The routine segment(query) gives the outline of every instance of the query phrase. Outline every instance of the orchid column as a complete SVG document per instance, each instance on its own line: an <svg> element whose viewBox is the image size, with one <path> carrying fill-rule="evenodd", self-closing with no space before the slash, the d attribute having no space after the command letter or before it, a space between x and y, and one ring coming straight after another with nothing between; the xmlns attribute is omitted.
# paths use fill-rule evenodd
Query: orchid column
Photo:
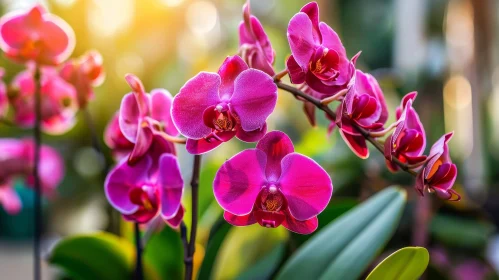
<svg viewBox="0 0 499 280"><path fill-rule="evenodd" d="M33 88L34 100L30 100L29 103L34 105L34 130L33 132L35 141L34 154L33 173L35 193L35 230L34 243L35 257L34 278L39 280L41 274L40 243L42 215L41 210L41 194L42 188L39 173L42 120L42 103L50 102L42 94L42 67L58 65L68 58L72 52L75 44L74 33L68 24L61 19L51 14L46 12L42 6L38 5L26 12L16 12L8 14L1 18L0 23L0 47L5 53L8 58L16 62L23 63L28 63L34 65L33 70L34 87Z"/></svg>

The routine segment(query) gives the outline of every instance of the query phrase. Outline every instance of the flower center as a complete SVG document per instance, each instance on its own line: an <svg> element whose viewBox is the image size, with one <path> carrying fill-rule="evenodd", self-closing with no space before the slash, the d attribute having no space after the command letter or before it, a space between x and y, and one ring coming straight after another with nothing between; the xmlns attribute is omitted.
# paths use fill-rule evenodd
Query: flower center
<svg viewBox="0 0 499 280"><path fill-rule="evenodd" d="M263 189L260 193L261 207L263 210L272 212L276 212L280 211L282 207L284 202L284 198L280 191L279 191L275 185L271 185L270 187L267 187Z"/></svg>
<svg viewBox="0 0 499 280"><path fill-rule="evenodd" d="M321 48L317 49L314 55L312 60L309 65L310 70L315 76L321 80L334 81L339 76L340 72L338 71L339 57L336 51L321 47Z"/></svg>
<svg viewBox="0 0 499 280"><path fill-rule="evenodd" d="M139 206L143 207L144 210L149 211L156 209L157 205L157 201L156 192L153 187L149 186L143 186L141 187L132 189L129 194L130 200L135 204Z"/></svg>
<svg viewBox="0 0 499 280"><path fill-rule="evenodd" d="M212 122L215 130L223 132L226 131L231 131L235 129L237 122L237 118L231 112L227 104L218 104L215 108L214 113L212 117Z"/></svg>

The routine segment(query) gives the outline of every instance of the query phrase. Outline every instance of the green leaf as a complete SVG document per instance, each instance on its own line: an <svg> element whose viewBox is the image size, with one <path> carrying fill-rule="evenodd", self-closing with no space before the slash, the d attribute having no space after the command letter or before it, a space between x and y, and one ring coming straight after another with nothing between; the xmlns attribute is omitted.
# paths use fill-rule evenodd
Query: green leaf
<svg viewBox="0 0 499 280"><path fill-rule="evenodd" d="M248 269L272 251L277 244L284 243L288 236L288 231L283 227L271 229L265 228L257 224L244 227L232 227L224 240L217 257L213 270L212 279L234 279L239 275Z"/></svg>
<svg viewBox="0 0 499 280"><path fill-rule="evenodd" d="M491 234L494 232L495 228L492 224L486 221L478 221L460 217L438 214L432 220L430 226L430 231L435 238L446 245L466 249L474 249L481 250L485 247Z"/></svg>
<svg viewBox="0 0 499 280"><path fill-rule="evenodd" d="M211 231L203 260L198 275L198 280L207 280L211 279L212 271L220 248L226 236L231 228L231 225L226 222L222 217L213 227Z"/></svg>
<svg viewBox="0 0 499 280"><path fill-rule="evenodd" d="M144 253L143 257L146 268L152 268L161 279L181 279L183 276L183 246L179 234L169 226L165 225L161 231L152 235L150 239L147 243L144 249Z"/></svg>
<svg viewBox="0 0 499 280"><path fill-rule="evenodd" d="M333 198L329 204L323 212L318 215L319 224L317 229L315 233L308 235L304 235L295 233L291 233L291 237L297 242L296 246L299 246L317 234L320 230L326 226L332 221L339 217L343 214L355 207L358 203L356 199L348 198L341 198L339 199Z"/></svg>
<svg viewBox="0 0 499 280"><path fill-rule="evenodd" d="M419 278L423 274L427 267L429 262L429 253L424 247L406 247L395 252L386 258L379 264L374 269L365 280L397 280L401 279L406 280L414 280Z"/></svg>
<svg viewBox="0 0 499 280"><path fill-rule="evenodd" d="M271 252L262 258L256 263L236 278L239 280L266 279L271 279L272 274L275 272L278 266L281 262L285 254L285 242L277 244Z"/></svg>
<svg viewBox="0 0 499 280"><path fill-rule="evenodd" d="M393 234L398 224L405 205L406 195L404 190L394 187L390 187L377 194L345 214L323 229L306 243L290 258L276 279L339 279L346 280L359 278L370 263L384 246Z"/></svg>
<svg viewBox="0 0 499 280"><path fill-rule="evenodd" d="M134 248L131 243L124 239L108 233L101 232L96 234L80 235L70 237L62 240L53 249L49 258L49 262L62 268L71 278L85 280L89 279L98 280L113 280L130 279L133 271L135 258Z"/></svg>

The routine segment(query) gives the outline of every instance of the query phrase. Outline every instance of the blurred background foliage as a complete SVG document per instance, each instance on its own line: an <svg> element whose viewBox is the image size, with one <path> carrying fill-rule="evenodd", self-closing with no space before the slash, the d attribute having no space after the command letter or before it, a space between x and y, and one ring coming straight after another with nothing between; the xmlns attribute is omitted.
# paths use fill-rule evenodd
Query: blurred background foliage
<svg viewBox="0 0 499 280"><path fill-rule="evenodd" d="M450 144L453 160L459 165L459 178L454 188L465 196L461 203L440 202L430 196L422 199L412 190L413 178L402 172L392 174L386 170L383 156L374 150L368 160L360 160L347 147L336 132L327 136L327 119L318 112L318 128L310 128L299 102L286 92L279 92L278 106L269 121L269 130L279 129L289 134L298 151L317 160L332 176L335 191L329 206L319 217L321 228L368 197L389 185L398 184L408 188L408 202L399 227L380 258L404 246L417 245L427 247L430 253L430 267L427 273L428 279L490 279L499 269L499 236L496 229L499 222L499 69L498 27L499 5L493 0L319 0L321 19L329 24L340 34L349 56L362 51L357 67L372 74L381 82L391 114L389 122L394 120L394 110L403 95L416 89L419 93L415 105L425 126L428 140L427 150L444 132L454 130L455 135ZM165 88L175 95L185 82L200 71L216 71L225 57L236 53L238 46L237 27L241 19L242 0L50 0L41 2L72 26L78 40L73 58L92 48L102 53L107 76L103 85L98 88L90 109L103 147L102 131L119 106L121 98L130 90L122 77L132 72L141 78L147 89ZM200 189L200 210L201 218L195 263L202 279L220 279L270 277L285 258L310 237L292 234L281 228L270 230L254 226L243 228L229 227L220 217L222 211L213 199L212 180L221 163L243 149L255 145L232 141L203 158ZM77 126L63 136L44 135L43 141L59 150L66 160L66 176L58 191L58 197L45 203L44 249L48 250L62 236L104 230L130 238L131 229L107 203L103 191L104 175L112 160L108 149L104 148L107 164L103 164L92 146L90 132L81 113ZM15 217L0 211L0 271L7 274L9 279L24 279L31 275L32 193L20 183L17 189L23 200L24 210ZM277 53L275 68L280 71L289 52L286 36L287 22L308 0L252 0L252 11L262 22ZM178 252L175 233L162 233L171 245L153 246L151 256ZM163 264L163 273L177 279L181 256L170 254ZM30 7L35 0L1 0L0 13ZM189 182L192 159L180 145L178 151L185 181ZM30 137L31 131L0 126L0 137ZM0 57L0 66L6 69L5 81L9 82L22 68ZM184 199L188 213L190 199L188 190ZM51 268L48 275L62 275L59 270ZM157 244L169 243L158 239Z"/></svg>

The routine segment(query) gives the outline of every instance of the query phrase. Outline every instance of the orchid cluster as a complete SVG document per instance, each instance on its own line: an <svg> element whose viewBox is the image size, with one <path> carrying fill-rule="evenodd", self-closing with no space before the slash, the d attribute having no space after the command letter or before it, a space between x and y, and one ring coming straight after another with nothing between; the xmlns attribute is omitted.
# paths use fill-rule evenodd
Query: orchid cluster
<svg viewBox="0 0 499 280"><path fill-rule="evenodd" d="M295 152L292 141L283 131L269 131L267 120L276 107L279 88L292 94L303 103L305 114L312 125L316 125L316 109L322 110L330 121L329 134L336 128L350 149L363 160L369 156L368 141L384 154L388 169L394 172L401 169L416 176L416 189L421 195L430 192L445 200L459 200L460 196L452 188L457 176L456 165L450 160L448 143L453 133L446 134L432 146L429 155L424 155L427 141L424 128L413 106L417 93L406 94L396 112L396 122L387 125L389 112L382 89L374 77L356 68L359 53L349 59L339 36L329 25L320 21L318 3L312 2L304 6L289 22L287 33L291 54L286 61L286 70L274 71L275 52L261 23L250 11L249 3L243 7L243 19L239 26L239 50L237 55L229 56L222 62L217 72L201 72L186 82L174 97L165 89L153 89L148 93L139 78L130 73L124 78L132 90L123 97L119 110L105 129L104 138L117 163L107 175L104 190L109 203L122 214L125 220L145 225L157 216L185 234L183 196L184 184L174 144L185 144L185 149L196 157L192 180L193 204L191 238L189 246L195 242L197 184L202 154L208 153L234 138L256 144L255 148L242 151L223 163L213 179L213 193L224 212L225 221L236 226L259 225L269 228L283 227L298 234L310 234L318 228L318 216L329 204L333 191L332 181L327 171L311 158ZM93 88L103 82L102 56L93 50L79 58L64 62L72 52L75 42L71 28L60 19L48 13L39 5L27 12L7 15L0 20L0 46L7 56L14 61L26 64L26 70L18 74L8 86L0 82L0 115L6 119L8 104L13 108L13 124L28 129L39 123L44 133L63 134L74 125L76 112L85 108L93 97ZM12 176L25 176L29 184L33 160L33 143L29 140L0 140L1 154L0 203L12 214L21 206L11 190ZM54 149L43 146L41 150L39 173L43 190L51 193L62 177L63 164ZM41 94L40 114L37 118L36 93ZM188 249L186 259L192 261L193 249ZM289 75L290 85L280 80Z"/></svg>
<svg viewBox="0 0 499 280"><path fill-rule="evenodd" d="M7 84L0 80L0 120L4 123L26 129L34 128L38 123L42 132L59 135L68 131L75 125L77 112L84 109L93 97L93 88L103 83L104 76L102 56L97 51L91 51L78 58L68 60L75 46L75 35L70 26L63 20L49 13L39 4L26 12L12 12L0 18L0 47L8 58L14 62L24 64L26 69L15 75L11 82ZM55 150L47 146L41 146L38 161L35 150L41 145L29 139L0 139L0 155L2 168L0 192L0 202L8 212L14 214L20 211L21 205L16 193L13 189L13 179L20 176L26 178L28 185L33 186L38 181L44 194L51 196L55 195L55 189L62 179L64 172L63 160ZM4 78L5 70L0 68L0 79ZM32 174L36 164L38 176ZM40 98L38 103L37 97L38 93ZM10 106L12 113L8 113ZM34 177L40 177L36 181Z"/></svg>
<svg viewBox="0 0 499 280"><path fill-rule="evenodd" d="M224 218L233 225L242 226L257 223L265 227L277 227L281 225L294 232L308 234L317 228L317 215L325 209L332 195L333 186L328 173L312 159L294 152L292 141L285 133L278 131L268 132L266 120L275 109L280 79L288 73L291 82L306 95L320 102L319 110L334 101L340 102L335 111L326 110L327 116L331 121L330 132L336 127L351 150L362 159L369 156L368 139L377 139L396 129L385 141L384 155L389 169L394 172L400 168L418 170L417 189L423 196L425 191L434 192L443 199L454 199L460 196L451 189L458 172L449 157L447 142L452 134L437 142L428 156L423 155L426 141L424 129L412 104L417 93L408 93L396 111L397 122L386 127L388 110L382 90L374 77L357 69L355 63L360 53L349 60L339 37L333 29L319 19L318 3L312 2L303 7L290 21L287 34L291 51L286 70L276 75L273 66L275 53L259 20L250 13L249 4L243 7L243 20L239 26L240 44L239 55L226 57L217 73L202 72L186 82L174 99L165 89L156 89L147 94L138 78L130 74L125 78L133 90L123 98L120 109L108 126L105 133L106 142L120 162L109 175L105 185L106 194L109 200L126 218L143 223L149 221L159 212L165 221L173 218L180 222L182 212L181 199L183 187L173 144L181 142L177 137L179 133L185 137L186 151L195 155L207 153L235 137L244 142L257 142L256 148L240 152L224 163L214 178L213 189L217 201L225 211ZM315 123L314 110L306 110L311 121ZM315 105L308 99L300 97L308 108Z"/></svg>

